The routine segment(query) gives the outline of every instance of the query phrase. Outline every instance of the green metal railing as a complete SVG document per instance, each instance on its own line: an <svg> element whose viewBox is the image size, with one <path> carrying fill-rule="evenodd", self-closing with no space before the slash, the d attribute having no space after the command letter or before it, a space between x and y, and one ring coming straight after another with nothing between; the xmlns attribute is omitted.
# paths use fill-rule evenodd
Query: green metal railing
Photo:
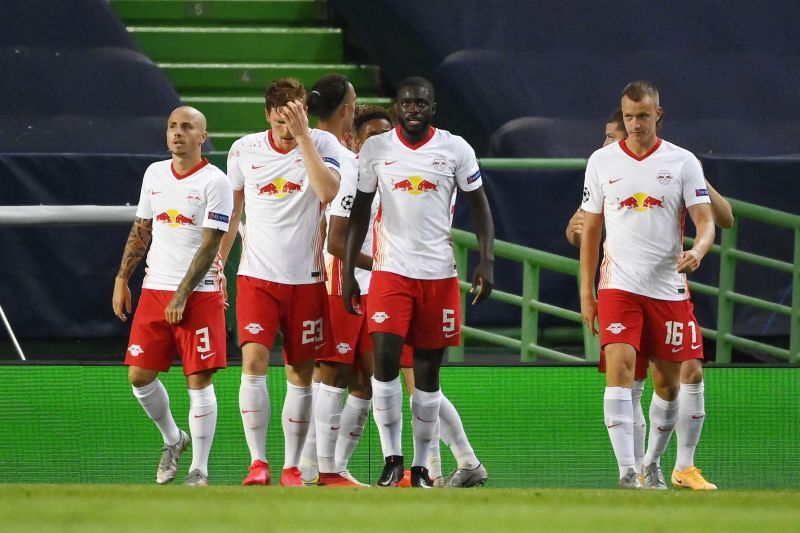
<svg viewBox="0 0 800 533"><path fill-rule="evenodd" d="M693 292L718 298L717 329L702 327L703 336L716 340L716 363L730 363L732 348L764 353L795 364L800 363L800 216L729 198L736 220L733 227L722 231L721 244L712 246L710 252L720 254L719 287L689 281L689 286ZM495 290L489 298L521 307L521 332L518 338L463 325L462 346L450 349L449 357L451 361L463 361L464 342L472 340L518 350L522 361L533 361L539 358L558 361L596 361L599 355L598 339L582 324L580 313L539 301L540 273L543 269L574 276L579 281L579 269L577 260L501 241L495 241L495 256L523 263L522 295ZM738 260L792 274L792 307L735 292L736 265ZM790 317L790 341L789 350L732 334L734 308L736 304L749 306ZM743 218L792 230L794 235L794 257L791 263L751 253L737 248L738 227ZM581 324L583 328L585 359L551 349L539 344L539 313L544 313ZM483 159L480 164L484 170L501 169L552 169L579 170L585 167L586 159ZM478 250L477 239L474 234L455 229L452 232L456 260L462 292L462 316L466 317L469 283L467 268L467 258L469 250ZM693 240L687 237L686 242L690 247Z"/></svg>

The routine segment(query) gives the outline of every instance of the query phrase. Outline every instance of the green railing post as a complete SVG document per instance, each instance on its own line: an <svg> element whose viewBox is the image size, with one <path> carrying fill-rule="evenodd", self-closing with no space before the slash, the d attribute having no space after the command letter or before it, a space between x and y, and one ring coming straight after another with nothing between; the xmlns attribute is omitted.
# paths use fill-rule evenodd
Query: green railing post
<svg viewBox="0 0 800 533"><path fill-rule="evenodd" d="M454 254L458 276L460 280L468 281L468 248L453 242ZM448 361L453 362L463 362L465 349L465 336L462 330L461 341L458 346L448 348ZM461 300L461 315L462 329L463 331L463 326L466 322L466 303L468 295L462 291Z"/></svg>
<svg viewBox="0 0 800 533"><path fill-rule="evenodd" d="M540 268L529 261L525 261L523 268L522 309L521 340L521 361L525 362L536 361L537 355L531 352L529 348L532 343L538 344L538 325L539 311L531 306L531 302L539 299L540 277Z"/></svg>
<svg viewBox="0 0 800 533"><path fill-rule="evenodd" d="M794 267L792 278L792 311L790 323L790 344L789 348L790 354L790 362L795 364L800 363L800 226L794 227L794 257L793 261Z"/></svg>
<svg viewBox="0 0 800 533"><path fill-rule="evenodd" d="M726 336L732 334L734 313L734 303L729 297L730 293L734 291L735 284L736 260L730 252L737 246L738 228L739 221L738 217L731 228L722 231L720 250L720 269L718 303L716 350L716 363L730 363L731 359L732 345Z"/></svg>

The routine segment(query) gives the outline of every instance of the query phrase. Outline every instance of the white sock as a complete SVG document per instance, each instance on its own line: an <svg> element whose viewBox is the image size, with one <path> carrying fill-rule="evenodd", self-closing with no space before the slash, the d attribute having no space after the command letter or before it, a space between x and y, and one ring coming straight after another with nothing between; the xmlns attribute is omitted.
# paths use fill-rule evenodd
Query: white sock
<svg viewBox="0 0 800 533"><path fill-rule="evenodd" d="M239 395L239 403L245 436L251 457L251 463L257 460L266 461L266 436L271 413L271 407L267 387L266 376L242 374Z"/></svg>
<svg viewBox="0 0 800 533"><path fill-rule="evenodd" d="M402 391L399 376L393 380L388 382L379 381L372 376L371 380L373 392L373 415L379 431L383 456L386 457L394 455L402 456L402 446L401 442L402 428Z"/></svg>
<svg viewBox="0 0 800 533"><path fill-rule="evenodd" d="M287 382L287 391L282 413L282 421L285 443L285 450L284 469L298 466L304 443L312 417L312 386L300 387Z"/></svg>
<svg viewBox="0 0 800 533"><path fill-rule="evenodd" d="M679 394L679 411L676 429L678 446L675 469L682 470L694 465L694 453L699 441L705 419L704 400L704 382L696 384L681 384Z"/></svg>
<svg viewBox="0 0 800 533"><path fill-rule="evenodd" d="M649 412L650 422L650 431L647 451L642 464L648 465L655 462L660 465L660 460L670 440L679 412L679 404L678 400L670 402L661 398L654 392L652 398Z"/></svg>
<svg viewBox="0 0 800 533"><path fill-rule="evenodd" d="M434 430L439 418L439 411L442 394L440 389L434 392L426 392L415 388L413 392L413 401L411 405L413 438L414 446L414 456L412 466L426 467L430 447L434 434Z"/></svg>
<svg viewBox="0 0 800 533"><path fill-rule="evenodd" d="M433 429L426 466L429 472L429 476L431 480L442 477L441 460L441 448L440 444L441 422L441 414L435 424Z"/></svg>
<svg viewBox="0 0 800 533"><path fill-rule="evenodd" d="M441 426L441 436L443 441L449 446L455 457L459 468L462 469L475 469L481 464L476 457L464 430L463 424L457 411L451 402L444 396L442 396L439 414L439 418Z"/></svg>
<svg viewBox="0 0 800 533"><path fill-rule="evenodd" d="M316 426L317 439L316 440L318 464L320 473L336 473L335 462L335 449L340 429L340 423L345 389L331 386L321 383L314 415Z"/></svg>
<svg viewBox="0 0 800 533"><path fill-rule="evenodd" d="M310 481L316 478L319 472L317 461L317 438L315 426L315 418L313 415L310 420L309 425L300 460L299 465L303 480ZM320 383L318 382L312 382L312 414L316 409Z"/></svg>
<svg viewBox="0 0 800 533"><path fill-rule="evenodd" d="M643 460L646 450L645 445L645 441L647 426L642 407L641 400L644 388L644 382L635 380L631 389L634 418L634 426L633 430L634 440L634 454L636 463L637 471L641 471Z"/></svg>
<svg viewBox="0 0 800 533"><path fill-rule="evenodd" d="M199 469L204 475L208 476L208 459L215 432L217 417L217 402L213 385L209 385L205 388L197 390L189 389L190 406L189 413L189 424L192 440L192 462L189 471Z"/></svg>
<svg viewBox="0 0 800 533"><path fill-rule="evenodd" d="M604 395L604 417L608 432L618 464L621 479L630 467L635 469L633 434L633 409L631 399L631 389L622 387L606 387Z"/></svg>
<svg viewBox="0 0 800 533"><path fill-rule="evenodd" d="M339 435L336 443L335 454L336 471L341 472L347 470L349 461L360 440L362 434L368 417L371 404L371 400L364 400L349 394L341 414Z"/></svg>
<svg viewBox="0 0 800 533"><path fill-rule="evenodd" d="M177 443L180 438L180 431L175 422L169 407L169 397L166 390L160 380L156 379L143 387L138 387L132 386L133 393L146 413L154 422L161 433L163 440L166 445L173 445Z"/></svg>

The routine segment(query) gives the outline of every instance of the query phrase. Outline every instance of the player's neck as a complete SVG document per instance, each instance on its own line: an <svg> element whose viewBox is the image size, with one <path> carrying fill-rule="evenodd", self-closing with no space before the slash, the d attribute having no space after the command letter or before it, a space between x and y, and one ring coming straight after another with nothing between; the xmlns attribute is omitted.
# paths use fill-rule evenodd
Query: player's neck
<svg viewBox="0 0 800 533"><path fill-rule="evenodd" d="M316 127L317 129L328 132L335 136L340 142L340 144L343 140L345 135L345 129L343 121L329 120L319 120Z"/></svg>
<svg viewBox="0 0 800 533"><path fill-rule="evenodd" d="M419 131L414 132L410 132L401 124L399 131L405 141L410 145L415 146L421 143L427 139L432 135L430 123Z"/></svg>
<svg viewBox="0 0 800 533"><path fill-rule="evenodd" d="M172 166L176 173L180 175L184 175L202 163L202 155L199 151L198 153L184 156L180 156L173 154L172 161Z"/></svg>
<svg viewBox="0 0 800 533"><path fill-rule="evenodd" d="M631 152L640 158L652 150L658 142L658 138L655 134L645 139L639 139L629 136L625 141L625 143L630 152Z"/></svg>

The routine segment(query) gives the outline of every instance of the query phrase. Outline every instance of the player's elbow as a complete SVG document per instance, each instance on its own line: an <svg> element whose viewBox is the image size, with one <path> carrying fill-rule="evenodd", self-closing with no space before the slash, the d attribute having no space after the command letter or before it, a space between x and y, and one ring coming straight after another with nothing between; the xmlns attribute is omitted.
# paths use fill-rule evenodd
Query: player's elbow
<svg viewBox="0 0 800 533"><path fill-rule="evenodd" d="M732 213L725 213L720 216L714 216L714 221L716 225L723 229L729 229L733 227L734 223L734 217Z"/></svg>
<svg viewBox="0 0 800 533"><path fill-rule="evenodd" d="M327 249L328 253L344 261L345 255L345 250L344 243L338 240L331 239L328 243Z"/></svg>

